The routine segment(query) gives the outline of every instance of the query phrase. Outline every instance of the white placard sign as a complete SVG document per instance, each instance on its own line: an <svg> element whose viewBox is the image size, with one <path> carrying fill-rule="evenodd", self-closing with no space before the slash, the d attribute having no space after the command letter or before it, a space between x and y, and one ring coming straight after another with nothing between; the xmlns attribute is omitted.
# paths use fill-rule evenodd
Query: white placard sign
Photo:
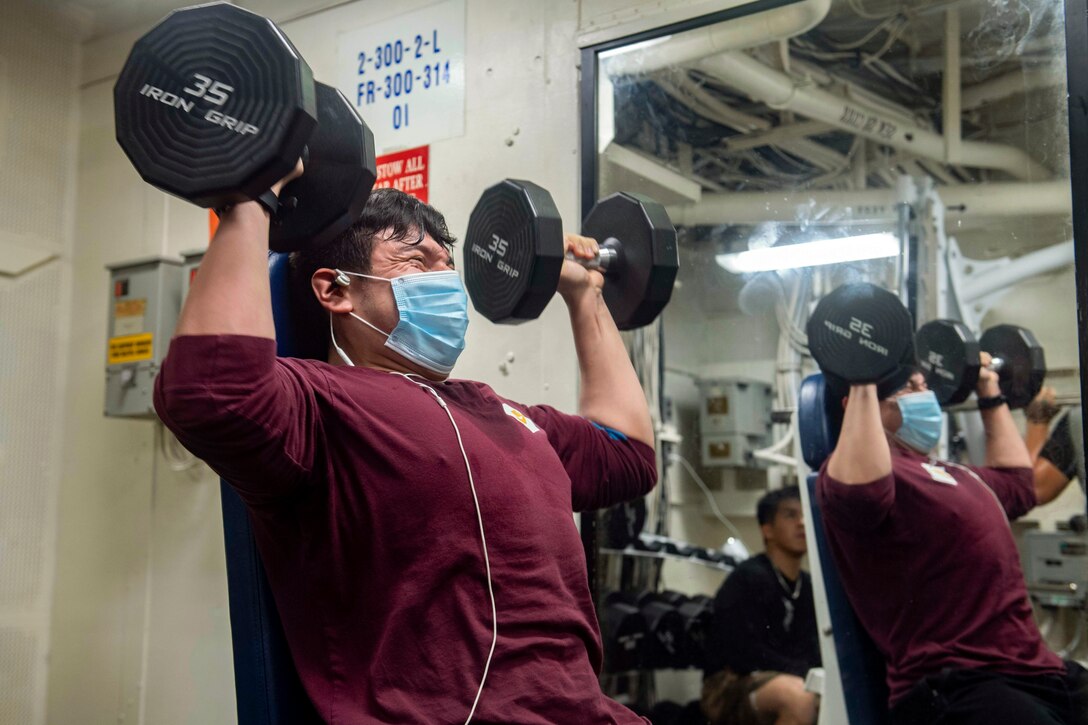
<svg viewBox="0 0 1088 725"><path fill-rule="evenodd" d="M338 53L340 88L374 133L376 152L380 152L424 145L438 140L464 134L464 100L465 0L446 1L369 26L340 34Z"/></svg>

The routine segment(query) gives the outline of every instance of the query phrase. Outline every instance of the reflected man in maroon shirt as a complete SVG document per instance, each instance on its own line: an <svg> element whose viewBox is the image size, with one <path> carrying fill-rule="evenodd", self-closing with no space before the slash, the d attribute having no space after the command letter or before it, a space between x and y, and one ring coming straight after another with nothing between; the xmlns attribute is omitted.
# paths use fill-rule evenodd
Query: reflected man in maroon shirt
<svg viewBox="0 0 1088 725"><path fill-rule="evenodd" d="M1030 457L1001 394L996 373L986 369L990 357L983 352L983 368L977 391L988 444L985 467L964 466L930 456L941 432L941 411L922 374L906 366L880 384L846 386L831 379L828 395L842 395L844 410L839 442L819 476L817 494L824 516L828 540L848 596L859 618L886 659L892 721L896 725L949 725L995 723L1082 725L1088 722L1088 673L1076 663L1062 661L1046 647L1034 620L1009 522L1035 506Z"/></svg>

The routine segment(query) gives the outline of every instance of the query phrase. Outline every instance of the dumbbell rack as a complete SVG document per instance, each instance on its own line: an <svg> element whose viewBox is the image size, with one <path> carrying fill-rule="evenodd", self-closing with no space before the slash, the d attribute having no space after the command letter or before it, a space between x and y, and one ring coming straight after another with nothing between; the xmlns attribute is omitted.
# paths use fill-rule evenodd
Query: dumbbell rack
<svg viewBox="0 0 1088 725"><path fill-rule="evenodd" d="M639 600L641 594L660 591L661 568L667 559L697 564L729 574L737 562L717 550L701 548L663 535L644 532L640 521L633 536L623 527L625 535L601 542L595 553L603 563L600 584L607 593L598 604L606 656L600 682L605 693L626 704L648 711L655 701L655 672L662 670L700 670L702 660L690 650L692 640L687 630L689 619L677 620L679 609L668 612L652 603L648 612ZM668 642L682 642L682 654L665 655L661 647L669 648ZM673 636L654 635L655 628L663 628ZM685 602L685 611L691 610L692 602Z"/></svg>
<svg viewBox="0 0 1088 725"><path fill-rule="evenodd" d="M703 566L728 573L733 571L735 565L725 562L716 562L699 558L696 554L684 555L670 553L663 551L652 551L640 548L633 544L622 549L610 548L601 548L600 553L615 556L626 556L678 561ZM644 543L656 543L661 545L672 544L678 546L691 546L685 542L680 542L670 538L646 533L642 533L639 540Z"/></svg>

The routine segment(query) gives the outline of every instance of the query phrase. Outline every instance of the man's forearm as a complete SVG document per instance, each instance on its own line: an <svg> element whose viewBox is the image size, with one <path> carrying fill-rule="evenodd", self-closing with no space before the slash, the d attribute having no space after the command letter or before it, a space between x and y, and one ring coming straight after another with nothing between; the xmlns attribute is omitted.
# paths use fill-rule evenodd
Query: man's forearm
<svg viewBox="0 0 1088 725"><path fill-rule="evenodd" d="M246 202L235 206L224 214L214 237L195 277L180 315L175 335L189 335L235 334L275 339L267 259L269 220L268 213L257 202Z"/></svg>
<svg viewBox="0 0 1088 725"><path fill-rule="evenodd" d="M620 334L605 304L600 290L590 289L575 298L566 299L570 316L581 376L579 414L593 421L621 432L629 437L652 446L654 442L652 424L643 389L632 366Z"/></svg>
<svg viewBox="0 0 1088 725"><path fill-rule="evenodd" d="M827 474L843 484L867 484L883 478L892 472L891 451L883 428L875 384L851 386L838 443L828 462Z"/></svg>
<svg viewBox="0 0 1088 725"><path fill-rule="evenodd" d="M1030 460L1035 463L1049 435L1049 424L1045 422L1037 422L1029 419L1027 423L1027 429L1025 439L1025 444L1029 453Z"/></svg>
<svg viewBox="0 0 1088 725"><path fill-rule="evenodd" d="M991 467L1032 468L1032 461L1027 448L1006 404L997 407L981 411L986 438L986 466Z"/></svg>

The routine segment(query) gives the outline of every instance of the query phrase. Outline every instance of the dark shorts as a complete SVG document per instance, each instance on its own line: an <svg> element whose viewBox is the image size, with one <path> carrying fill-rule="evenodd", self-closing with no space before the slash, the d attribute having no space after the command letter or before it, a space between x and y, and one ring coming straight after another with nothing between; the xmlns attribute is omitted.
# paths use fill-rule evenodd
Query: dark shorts
<svg viewBox="0 0 1088 725"><path fill-rule="evenodd" d="M1088 725L1088 671L1075 662L1066 662L1066 672L1060 675L1012 676L978 670L950 670L925 678L915 685L891 710L892 725L994 725L1005 723L1020 725Z"/></svg>
<svg viewBox="0 0 1088 725"><path fill-rule="evenodd" d="M701 700L702 711L712 725L769 725L774 722L776 716L757 713L752 705L752 694L772 679L782 673L770 671L757 671L745 676L739 676L728 670L724 670L708 677L704 680Z"/></svg>

